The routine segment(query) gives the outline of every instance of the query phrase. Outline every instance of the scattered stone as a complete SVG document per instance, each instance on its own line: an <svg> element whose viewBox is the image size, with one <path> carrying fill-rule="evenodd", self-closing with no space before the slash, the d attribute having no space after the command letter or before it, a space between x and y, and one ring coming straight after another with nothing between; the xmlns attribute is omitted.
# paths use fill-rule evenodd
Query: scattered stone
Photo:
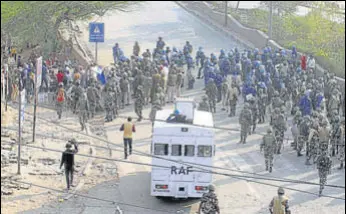
<svg viewBox="0 0 346 214"><path fill-rule="evenodd" d="M26 184L22 184L19 186L21 190L22 189L29 190L27 189L31 188L31 185Z"/></svg>
<svg viewBox="0 0 346 214"><path fill-rule="evenodd" d="M62 173L55 172L57 171L47 170L43 170L45 169L41 170L36 169L34 170L33 171L28 173L30 175L45 176L49 176L61 174Z"/></svg>
<svg viewBox="0 0 346 214"><path fill-rule="evenodd" d="M8 161L10 162L8 163L17 164L17 160L16 159L12 159Z"/></svg>
<svg viewBox="0 0 346 214"><path fill-rule="evenodd" d="M12 151L13 147L13 145L6 144L2 144L4 145L1 145L1 150Z"/></svg>
<svg viewBox="0 0 346 214"><path fill-rule="evenodd" d="M1 133L1 137L10 137L10 133L7 131L2 131Z"/></svg>
<svg viewBox="0 0 346 214"><path fill-rule="evenodd" d="M84 141L80 142L79 140L78 145L90 145L90 142Z"/></svg>
<svg viewBox="0 0 346 214"><path fill-rule="evenodd" d="M51 158L41 158L43 159L38 159L39 162L41 162L45 165L54 165L56 162L56 160Z"/></svg>
<svg viewBox="0 0 346 214"><path fill-rule="evenodd" d="M1 194L4 195L12 195L13 194L13 190L12 189L2 188L1 189Z"/></svg>

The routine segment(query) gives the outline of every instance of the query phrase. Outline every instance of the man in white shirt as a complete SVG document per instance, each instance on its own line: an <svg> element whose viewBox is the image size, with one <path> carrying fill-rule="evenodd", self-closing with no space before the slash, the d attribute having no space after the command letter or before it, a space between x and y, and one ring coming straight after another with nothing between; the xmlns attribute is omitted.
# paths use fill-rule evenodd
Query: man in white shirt
<svg viewBox="0 0 346 214"><path fill-rule="evenodd" d="M308 69L307 70L313 69L311 70L315 71L315 66L316 66L314 57L311 55L310 55L307 61L307 65Z"/></svg>

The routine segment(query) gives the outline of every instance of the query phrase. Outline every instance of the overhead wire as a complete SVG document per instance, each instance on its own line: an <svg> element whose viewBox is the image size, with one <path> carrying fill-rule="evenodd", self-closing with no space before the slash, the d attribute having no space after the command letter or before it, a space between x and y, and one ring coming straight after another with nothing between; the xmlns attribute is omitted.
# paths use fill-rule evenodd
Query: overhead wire
<svg viewBox="0 0 346 214"><path fill-rule="evenodd" d="M211 166L196 163L186 162L182 162L174 160L169 159L169 161L176 163L183 164L191 164L187 166L191 166L196 168L195 166L205 167L213 169L217 169L221 170L230 171L246 174L254 175L260 177L256 177L257 179L264 180L274 181L286 183L290 183L303 184L319 186L320 184L312 182L297 180L291 179L279 178L274 176L270 176L262 175L245 171L238 170L234 170L227 168ZM89 146L106 150L113 150L119 152L123 152L123 150L115 149L107 147L95 145L89 145ZM325 186L333 188L338 188L345 189L345 186L333 185L326 184ZM46 136L41 134L37 134L40 136L47 137L51 137L54 139L59 139L52 136ZM153 166L163 168L164 167L161 166L154 165L150 164L145 166ZM16 145L16 143L7 143L10 145ZM144 155L138 154L140 156L144 156L148 157L148 155ZM64 138L61 140L69 140L68 138ZM171 169L171 167L165 167L164 168L168 169ZM203 171L194 171L197 172L205 172ZM128 160L123 162L128 163ZM138 163L132 162L133 164L137 164ZM27 145L25 144L20 144L25 146ZM97 159L98 157L92 156ZM212 174L216 174L213 171ZM243 177L240 174L239 177ZM239 176L237 175L231 175L234 176ZM12 130L14 129L10 129L8 130ZM30 145L27 147L31 147ZM7 129L9 128L4 128ZM249 177L252 178L254 177Z"/></svg>
<svg viewBox="0 0 346 214"><path fill-rule="evenodd" d="M150 208L142 206L131 204L123 202L115 201L92 196L82 194L73 192L75 193L71 193L71 195L74 195L79 196L85 198L101 201L105 202L109 202L109 203L121 205L133 207L143 209L155 211L159 212L170 213L177 213L178 211L163 210L159 209ZM50 190L56 192L63 193L67 193L62 190L55 189L53 188L40 185L32 183L21 181L9 179L9 181L14 182L16 182L22 184L29 185L37 187L44 189ZM116 208L115 206L114 208Z"/></svg>
<svg viewBox="0 0 346 214"><path fill-rule="evenodd" d="M218 126L214 126L212 127L203 125L193 124L183 123L179 122L175 122L173 123L183 125L195 127L212 129L217 130L227 131L234 132L239 132L240 134L241 130L239 129L222 127ZM55 108L49 107L46 104L45 106L41 106L39 107L51 110L56 110ZM164 120L156 119L153 121L157 122L171 123ZM120 115L116 117L119 118L126 119L129 117L127 116L120 116ZM141 119L147 121L152 121L150 118L148 118L142 117ZM253 133L253 135L264 136L265 136L265 134L257 133ZM283 140L292 140L289 138L283 138ZM132 119L139 119L138 117L132 117ZM30 114L31 116L31 113L25 111L26 114ZM31 106L34 106L34 104L31 104ZM47 122L51 122L53 121L49 121Z"/></svg>
<svg viewBox="0 0 346 214"><path fill-rule="evenodd" d="M143 163L139 162L123 160L122 159L110 158L95 156L69 152L43 147L28 145L23 144L22 146L37 149L62 153L63 152L76 155L79 156L98 159L125 163L146 166L161 168L167 169L171 169L171 167L152 164ZM222 175L224 176L236 178L242 180L259 184L261 184L274 187L280 187L282 186L266 183L260 182L250 179L267 180L273 180L275 179L263 178L239 175L229 174L225 173L221 173L209 170L204 171L204 169L201 170L203 171L195 170L191 170L191 172L196 172L213 174ZM305 193L307 194L319 196L318 194L293 188L285 187L287 189L294 191ZM324 197L336 199L341 200L345 200L345 198L338 197L326 195L322 195L319 197ZM344 188L342 189L346 188L340 186L337 188Z"/></svg>
<svg viewBox="0 0 346 214"><path fill-rule="evenodd" d="M134 150L132 151L135 153L137 153L137 155L143 155L141 156L151 157L168 161L175 163L181 164L187 166L193 167L201 170L206 171L206 169L196 167L196 165L198 166L210 168L217 168L213 166L202 165L202 164L193 163L178 161L158 156L153 155L138 151ZM270 176L260 175L256 173L247 172L238 170L233 170L231 169L218 167L218 169L230 171L234 171L239 172L246 174L250 174L266 178L264 177L270 178L270 180L274 180L283 182L296 183L307 184L314 185L318 185L320 184L304 181L302 181L290 179L274 178L276 177ZM76 132L79 134L104 142L117 147L124 148L124 146L123 145L115 144L106 140L77 131L69 129L68 127L63 126L59 124L54 124L57 126L68 130L72 132ZM54 122L38 117L37 118L47 122L49 123L53 123ZM346 188L341 186L330 185L330 187L339 188ZM109 151L109 148L105 148L103 149L108 149Z"/></svg>

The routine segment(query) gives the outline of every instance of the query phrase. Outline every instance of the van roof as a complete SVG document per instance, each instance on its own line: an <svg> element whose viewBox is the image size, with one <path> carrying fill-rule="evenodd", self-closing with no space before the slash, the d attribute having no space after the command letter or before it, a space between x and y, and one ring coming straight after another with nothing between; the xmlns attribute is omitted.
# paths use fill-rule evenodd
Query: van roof
<svg viewBox="0 0 346 214"><path fill-rule="evenodd" d="M192 125L188 123L184 124L184 128L189 126L193 127L193 125L200 126L202 126L199 128L210 128L214 127L213 116L212 118L212 113L204 111L200 111L196 110L194 112L194 117ZM171 109L165 109L163 110L157 111L155 120L161 120L159 121L155 121L154 126L154 128L162 128L182 126L178 123L173 123L165 122L169 116L173 113Z"/></svg>

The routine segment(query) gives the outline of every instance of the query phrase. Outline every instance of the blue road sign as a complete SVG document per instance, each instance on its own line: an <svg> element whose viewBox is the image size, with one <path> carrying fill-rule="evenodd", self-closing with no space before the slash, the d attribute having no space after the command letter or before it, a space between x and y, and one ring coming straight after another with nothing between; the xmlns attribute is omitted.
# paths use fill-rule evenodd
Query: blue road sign
<svg viewBox="0 0 346 214"><path fill-rule="evenodd" d="M97 23L93 22L95 23L89 23L89 42L104 42L104 23Z"/></svg>

